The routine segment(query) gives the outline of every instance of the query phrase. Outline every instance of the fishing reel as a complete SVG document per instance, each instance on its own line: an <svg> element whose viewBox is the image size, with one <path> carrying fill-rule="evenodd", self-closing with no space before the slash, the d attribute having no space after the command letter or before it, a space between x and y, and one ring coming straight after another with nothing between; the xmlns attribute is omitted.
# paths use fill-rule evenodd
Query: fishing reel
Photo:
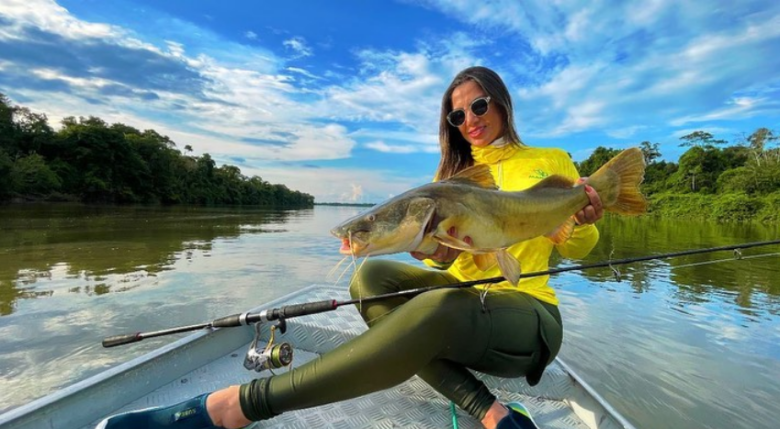
<svg viewBox="0 0 780 429"><path fill-rule="evenodd" d="M260 344L261 339L260 334L262 327L260 322L255 324L255 335L254 339L250 345L244 360L243 364L245 368L259 372L281 368L291 365L293 358L293 350L290 344L285 342L278 344L274 344L275 338L275 332L278 328L283 335L286 331L286 324L283 318L278 324L272 325L270 329L270 338L265 347Z"/></svg>

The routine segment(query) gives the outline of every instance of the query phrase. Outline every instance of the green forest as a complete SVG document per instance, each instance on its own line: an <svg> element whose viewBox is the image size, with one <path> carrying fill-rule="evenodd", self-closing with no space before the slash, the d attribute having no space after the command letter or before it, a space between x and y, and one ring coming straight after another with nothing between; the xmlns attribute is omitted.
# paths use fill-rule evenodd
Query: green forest
<svg viewBox="0 0 780 429"><path fill-rule="evenodd" d="M218 167L210 155L191 156L192 148L186 144L183 154L171 139L152 130L140 130L121 123L108 124L97 117L79 118L70 117L63 119L61 130L53 131L45 114L33 113L27 108L13 105L4 94L0 94L0 201L20 200L69 201L88 203L135 204L256 205L298 208L313 206L314 196L289 189L284 185L268 183L258 176L245 177L237 166L227 165Z"/></svg>
<svg viewBox="0 0 780 429"><path fill-rule="evenodd" d="M662 156L658 143L643 141L638 145L643 151L647 167L642 190L649 199L649 211L662 217L730 221L746 221L775 222L780 221L780 148L778 144L779 136L767 128L759 128L751 134L741 137L731 144L704 131L696 131L680 138L680 146L689 148L680 157L678 163L658 160ZM601 146L594 151L589 158L577 164L581 176L588 176L621 150Z"/></svg>

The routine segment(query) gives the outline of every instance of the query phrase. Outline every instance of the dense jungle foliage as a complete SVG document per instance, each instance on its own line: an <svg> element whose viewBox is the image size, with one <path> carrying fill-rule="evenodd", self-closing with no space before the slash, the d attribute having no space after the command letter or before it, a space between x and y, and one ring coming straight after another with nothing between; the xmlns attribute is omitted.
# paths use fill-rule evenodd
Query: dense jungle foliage
<svg viewBox="0 0 780 429"><path fill-rule="evenodd" d="M650 211L664 217L698 219L712 219L720 221L734 221L757 220L763 222L780 222L780 148L777 143L780 138L767 128L759 128L749 135L741 138L728 147L726 140L717 139L709 133L700 130L681 137L680 146L689 148L680 158L678 163L657 160L661 157L658 143L643 142L639 145L645 156L647 167L642 189L650 203ZM588 176L621 150L598 146L589 158L577 164L581 176Z"/></svg>
<svg viewBox="0 0 780 429"><path fill-rule="evenodd" d="M48 124L46 115L34 113L25 107L13 106L5 95L0 94L0 202L15 198L54 201L79 201L87 203L113 203L270 205L288 207L311 207L314 202L314 196L289 189L283 184L271 184L256 176L250 178L242 175L239 168L231 165L217 167L210 155L194 156L181 153L172 140L152 130L142 131L120 123L109 124L95 117L77 119L70 117L64 119L60 130L55 132ZM193 149L188 145L183 148L188 154Z"/></svg>

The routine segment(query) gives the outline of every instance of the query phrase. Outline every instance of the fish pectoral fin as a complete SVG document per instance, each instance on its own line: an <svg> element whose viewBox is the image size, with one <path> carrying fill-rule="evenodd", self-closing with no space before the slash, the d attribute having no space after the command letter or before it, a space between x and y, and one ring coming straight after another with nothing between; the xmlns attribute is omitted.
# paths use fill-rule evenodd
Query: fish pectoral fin
<svg viewBox="0 0 780 429"><path fill-rule="evenodd" d="M521 273L521 266L519 260L516 258L505 249L500 249L495 255L502 275L513 285L516 286L519 281Z"/></svg>
<svg viewBox="0 0 780 429"><path fill-rule="evenodd" d="M467 243L461 240L451 236L447 234L441 234L435 233L433 236L437 241L449 247L461 250L470 250L474 248Z"/></svg>
<svg viewBox="0 0 780 429"><path fill-rule="evenodd" d="M551 241L557 245L559 245L567 241L572 235L574 231L575 224L573 216L565 222L549 233L545 234L545 237L549 238Z"/></svg>
<svg viewBox="0 0 780 429"><path fill-rule="evenodd" d="M498 263L495 251L490 253L473 254L472 257L475 264L481 271L486 271Z"/></svg>

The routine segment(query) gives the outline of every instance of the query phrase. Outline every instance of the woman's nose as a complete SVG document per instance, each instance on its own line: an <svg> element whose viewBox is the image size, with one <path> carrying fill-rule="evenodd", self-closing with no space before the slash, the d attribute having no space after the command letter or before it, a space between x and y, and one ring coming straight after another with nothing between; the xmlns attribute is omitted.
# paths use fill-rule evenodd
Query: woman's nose
<svg viewBox="0 0 780 429"><path fill-rule="evenodd" d="M479 117L473 113L469 108L465 112L465 118L464 125L465 125L467 129L471 126L471 124L477 121Z"/></svg>

